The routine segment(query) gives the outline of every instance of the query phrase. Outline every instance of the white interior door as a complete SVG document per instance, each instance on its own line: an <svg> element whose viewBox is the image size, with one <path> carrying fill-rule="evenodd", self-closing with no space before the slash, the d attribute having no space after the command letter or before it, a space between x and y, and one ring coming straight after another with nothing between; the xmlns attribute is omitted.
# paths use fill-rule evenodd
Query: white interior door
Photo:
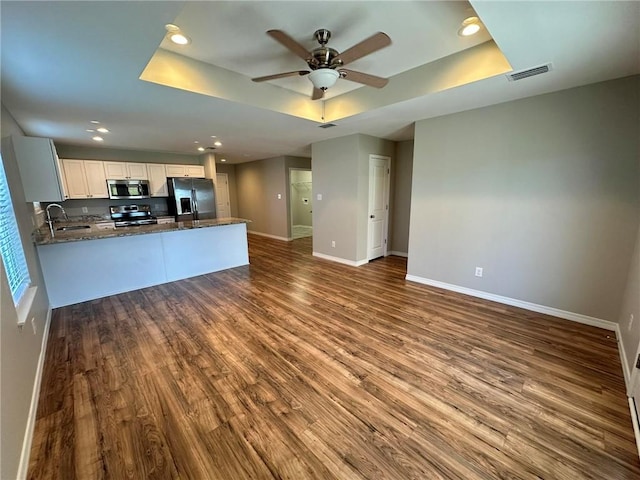
<svg viewBox="0 0 640 480"><path fill-rule="evenodd" d="M231 215L229 197L228 175L225 173L217 173L216 176L216 184L217 188L216 197L216 214L218 218L230 217Z"/></svg>
<svg viewBox="0 0 640 480"><path fill-rule="evenodd" d="M368 261L386 255L387 251L388 221L388 210L390 167L390 158L376 155L370 155L369 160L369 192L368 245Z"/></svg>
<svg viewBox="0 0 640 480"><path fill-rule="evenodd" d="M632 371L630 386L630 396L629 400L635 437L639 455L640 455L640 370L637 363ZM640 359L640 346L639 344L636 354L636 359Z"/></svg>

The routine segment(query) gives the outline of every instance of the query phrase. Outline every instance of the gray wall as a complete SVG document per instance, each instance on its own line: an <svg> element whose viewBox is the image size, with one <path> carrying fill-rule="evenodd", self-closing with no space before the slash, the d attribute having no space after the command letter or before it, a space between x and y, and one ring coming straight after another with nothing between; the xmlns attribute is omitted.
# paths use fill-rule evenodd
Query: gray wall
<svg viewBox="0 0 640 480"><path fill-rule="evenodd" d="M358 196L357 192L358 174L358 143L357 135L345 136L312 144L313 180L314 184L313 235L313 251L319 253L353 261L357 260L357 232L356 221L358 213ZM336 242L334 248L330 247L332 240ZM322 195L322 200L317 200L317 195Z"/></svg>
<svg viewBox="0 0 640 480"><path fill-rule="evenodd" d="M392 165L395 146L394 142L362 134L356 134L312 144L313 177L315 202L313 213L314 235L313 240L313 251L319 253L356 262L366 260L367 253L369 154L376 154L392 157ZM317 201L317 194L322 194L323 200ZM336 248L331 247L331 241L336 241Z"/></svg>
<svg viewBox="0 0 640 480"><path fill-rule="evenodd" d="M238 216L253 221L248 226L248 230L285 239L290 238L289 185L289 167L310 168L310 159L297 157L277 157L258 161L236 164L236 181L238 201Z"/></svg>
<svg viewBox="0 0 640 480"><path fill-rule="evenodd" d="M619 318L621 338L627 358L626 361L629 368L629 373L633 371L636 359L635 357L640 341L640 228L637 235L633 256L629 266L626 286ZM630 326L630 315L634 314L634 319Z"/></svg>
<svg viewBox="0 0 640 480"><path fill-rule="evenodd" d="M408 251L408 247L411 201L411 193L413 162L413 149L414 139L396 143L396 152L392 167L392 186L390 228L391 233L390 244L390 250L395 253L406 255Z"/></svg>
<svg viewBox="0 0 640 480"><path fill-rule="evenodd" d="M203 165L204 155L189 155L174 153L139 150L118 149L68 145L56 142L56 149L59 157L62 158L92 160L119 161L123 161L135 163L153 163L176 164L192 164Z"/></svg>
<svg viewBox="0 0 640 480"><path fill-rule="evenodd" d="M231 164L221 163L216 163L216 169L217 173L224 173L228 175L229 200L230 204L231 214L232 217L238 217L238 200L236 182L236 176L235 165Z"/></svg>
<svg viewBox="0 0 640 480"><path fill-rule="evenodd" d="M424 121L416 122L408 274L607 320L617 321L639 223L639 76L586 86ZM484 268L484 278L473 277L476 265Z"/></svg>
<svg viewBox="0 0 640 480"><path fill-rule="evenodd" d="M1 395L0 430L3 438L0 444L0 478L6 479L15 478L18 470L22 444L25 434L37 367L49 305L39 262L34 245L31 243L33 204L25 202L24 195L17 165L11 153L5 149L3 141L2 156L25 253L33 286L37 286L37 292L25 326L21 330L17 325L17 318L4 267L0 267L0 387ZM2 104L1 111L1 135L3 139L10 135L23 135L22 131ZM31 318L35 319L36 331L35 335L31 326Z"/></svg>
<svg viewBox="0 0 640 480"><path fill-rule="evenodd" d="M292 225L297 225L312 226L313 193L312 190L312 174L310 170L291 170L290 174L291 190L290 188L291 195L290 199L291 203L291 219ZM307 204L303 203L306 198Z"/></svg>

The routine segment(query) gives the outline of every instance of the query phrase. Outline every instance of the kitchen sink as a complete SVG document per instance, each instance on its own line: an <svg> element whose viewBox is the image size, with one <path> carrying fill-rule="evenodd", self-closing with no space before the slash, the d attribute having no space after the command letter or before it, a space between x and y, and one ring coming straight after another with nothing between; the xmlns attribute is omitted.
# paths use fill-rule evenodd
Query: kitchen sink
<svg viewBox="0 0 640 480"><path fill-rule="evenodd" d="M92 227L89 225L74 225L72 226L64 226L58 227L57 226L56 231L67 231L78 230L89 229Z"/></svg>

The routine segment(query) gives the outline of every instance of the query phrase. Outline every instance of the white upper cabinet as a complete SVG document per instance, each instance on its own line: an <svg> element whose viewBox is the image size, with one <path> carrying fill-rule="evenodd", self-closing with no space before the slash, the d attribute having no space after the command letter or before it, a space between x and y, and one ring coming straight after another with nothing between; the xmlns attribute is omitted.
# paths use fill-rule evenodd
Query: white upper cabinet
<svg viewBox="0 0 640 480"><path fill-rule="evenodd" d="M104 162L104 167L107 180L108 179L129 179L144 180L148 179L147 166L143 163L113 162Z"/></svg>
<svg viewBox="0 0 640 480"><path fill-rule="evenodd" d="M103 162L101 161L85 161L84 164L85 172L87 183L89 198L109 198L105 172Z"/></svg>
<svg viewBox="0 0 640 480"><path fill-rule="evenodd" d="M198 165L166 165L166 177L191 177L204 178L205 175L204 166Z"/></svg>
<svg viewBox="0 0 640 480"><path fill-rule="evenodd" d="M146 164L149 179L150 189L150 197L168 197L168 192L166 168L164 164Z"/></svg>
<svg viewBox="0 0 640 480"><path fill-rule="evenodd" d="M62 161L68 193L68 198L72 199L95 198L108 198L108 193L104 166L102 161L70 159L63 159Z"/></svg>
<svg viewBox="0 0 640 480"><path fill-rule="evenodd" d="M58 157L52 140L47 138L16 136L12 136L5 139L12 147L6 151L11 151L15 157L22 181L26 202L45 202L64 201L66 197L63 178Z"/></svg>

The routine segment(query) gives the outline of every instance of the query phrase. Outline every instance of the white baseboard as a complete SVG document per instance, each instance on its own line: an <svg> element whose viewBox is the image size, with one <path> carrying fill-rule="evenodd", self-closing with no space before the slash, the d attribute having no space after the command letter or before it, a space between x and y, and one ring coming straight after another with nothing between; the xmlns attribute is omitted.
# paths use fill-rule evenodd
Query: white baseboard
<svg viewBox="0 0 640 480"><path fill-rule="evenodd" d="M508 305L573 321L584 324L601 328L616 332L618 323L585 315L542 305L489 293L425 278L407 274L405 278L407 280L448 290Z"/></svg>
<svg viewBox="0 0 640 480"><path fill-rule="evenodd" d="M17 478L19 480L25 479L28 473L29 459L32 443L34 431L43 370L48 341L48 337L53 309L49 308L46 319L43 334L41 349L38 361L27 422L18 471Z"/></svg>
<svg viewBox="0 0 640 480"><path fill-rule="evenodd" d="M368 263L368 260L354 261L349 260L338 257L334 257L317 252L313 252L313 256L334 262L357 267Z"/></svg>
<svg viewBox="0 0 640 480"><path fill-rule="evenodd" d="M623 371L626 389L628 395L632 394L631 393L631 372L628 365L626 353L625 349L624 344L621 339L621 332L618 324L616 323L615 331L618 345L619 354Z"/></svg>
<svg viewBox="0 0 640 480"><path fill-rule="evenodd" d="M403 257L408 257L408 253L406 252L394 251L390 251L389 250L388 255L391 255Z"/></svg>
<svg viewBox="0 0 640 480"><path fill-rule="evenodd" d="M292 238L282 237L255 231L248 230L247 233L248 233L269 238L284 241L291 241L294 239Z"/></svg>

